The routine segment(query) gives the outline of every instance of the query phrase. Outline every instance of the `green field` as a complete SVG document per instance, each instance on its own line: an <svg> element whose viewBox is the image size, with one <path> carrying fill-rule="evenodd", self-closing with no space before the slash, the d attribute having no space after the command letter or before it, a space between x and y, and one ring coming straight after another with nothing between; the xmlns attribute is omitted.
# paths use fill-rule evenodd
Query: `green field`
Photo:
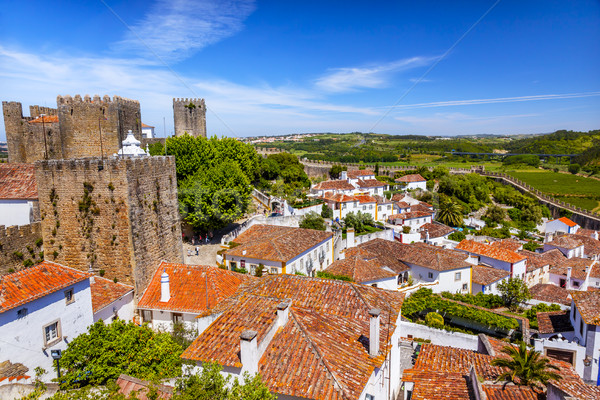
<svg viewBox="0 0 600 400"><path fill-rule="evenodd" d="M567 194L575 194L593 196L600 196L600 180L567 174L564 174L541 170L538 171L530 171L526 172L518 171L508 171L507 174L523 181L541 191L548 194L560 195Z"/></svg>
<svg viewBox="0 0 600 400"><path fill-rule="evenodd" d="M557 199L565 202L580 208L585 209L596 212L600 212L600 203L597 199L589 198L560 196L556 196Z"/></svg>

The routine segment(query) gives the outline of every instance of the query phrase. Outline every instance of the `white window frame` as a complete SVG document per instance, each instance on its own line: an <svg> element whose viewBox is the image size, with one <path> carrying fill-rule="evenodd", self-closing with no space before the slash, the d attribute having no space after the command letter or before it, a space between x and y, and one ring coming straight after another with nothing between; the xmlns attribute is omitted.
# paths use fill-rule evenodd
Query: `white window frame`
<svg viewBox="0 0 600 400"><path fill-rule="evenodd" d="M75 302L74 294L74 290L75 289L71 288L64 291L65 299L65 301L67 305L71 304Z"/></svg>
<svg viewBox="0 0 600 400"><path fill-rule="evenodd" d="M270 274L278 274L279 272L277 267L271 267L270 270Z"/></svg>
<svg viewBox="0 0 600 400"><path fill-rule="evenodd" d="M57 319L43 326L42 330L44 342L45 347L49 347L61 341L62 339L62 335L61 328L60 319Z"/></svg>
<svg viewBox="0 0 600 400"><path fill-rule="evenodd" d="M461 272L455 272L454 280L456 281L460 281L461 279L461 274L462 276Z"/></svg>
<svg viewBox="0 0 600 400"><path fill-rule="evenodd" d="M152 310L141 310L142 312L142 318L143 322L145 322L152 323L153 315L153 314ZM147 317L149 318L146 318Z"/></svg>

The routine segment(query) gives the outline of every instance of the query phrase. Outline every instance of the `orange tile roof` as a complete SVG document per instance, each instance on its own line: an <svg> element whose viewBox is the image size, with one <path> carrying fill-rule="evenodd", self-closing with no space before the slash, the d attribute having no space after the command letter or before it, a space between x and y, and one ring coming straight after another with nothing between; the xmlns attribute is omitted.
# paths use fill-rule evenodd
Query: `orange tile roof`
<svg viewBox="0 0 600 400"><path fill-rule="evenodd" d="M515 252L522 249L524 244L514 239L502 239L497 241L491 242L490 246L501 248Z"/></svg>
<svg viewBox="0 0 600 400"><path fill-rule="evenodd" d="M515 263L526 259L526 257L513 251L498 247L492 246L466 239L463 239L456 247L457 250L463 250L467 252L510 263Z"/></svg>
<svg viewBox="0 0 600 400"><path fill-rule="evenodd" d="M8 360L4 361L0 361L0 382L8 378L25 377L25 373L29 372L29 368L24 365L20 363L12 363Z"/></svg>
<svg viewBox="0 0 600 400"><path fill-rule="evenodd" d="M328 181L323 181L319 183L312 188L314 190L353 190L356 188L351 184L344 180L326 180Z"/></svg>
<svg viewBox="0 0 600 400"><path fill-rule="evenodd" d="M446 400L471 399L471 392L469 386L469 379L465 374L434 371L429 371L417 369L408 369L403 371L402 376L402 382L414 382L411 400Z"/></svg>
<svg viewBox="0 0 600 400"><path fill-rule="evenodd" d="M394 202L394 203L398 208L403 209L409 208L412 206L406 202L402 201L396 201L398 202Z"/></svg>
<svg viewBox="0 0 600 400"><path fill-rule="evenodd" d="M287 262L307 250L333 237L333 233L315 230L281 226L265 225L254 225L242 233L233 241L240 245L224 252L226 256L233 256L250 258L280 262Z"/></svg>
<svg viewBox="0 0 600 400"><path fill-rule="evenodd" d="M127 294L133 291L135 287L119 283L115 283L114 281L97 276L94 276L94 282L90 283L91 291L93 312L95 313Z"/></svg>
<svg viewBox="0 0 600 400"><path fill-rule="evenodd" d="M577 239L583 243L584 247L584 252L587 257L590 257L600 255L600 240L597 240L589 236L584 235L579 233L578 229L578 233L574 235Z"/></svg>
<svg viewBox="0 0 600 400"><path fill-rule="evenodd" d="M35 168L33 164L11 163L0 163L0 199L38 199L37 186L35 178Z"/></svg>
<svg viewBox="0 0 600 400"><path fill-rule="evenodd" d="M87 273L52 262L48 261L45 261L35 266L7 275L0 277L0 313L4 312L65 288L88 279L92 274Z"/></svg>
<svg viewBox="0 0 600 400"><path fill-rule="evenodd" d="M520 250L516 253L523 255L527 258L527 273L532 272L540 268L547 266L555 266L563 262L566 258L561 251L557 249L553 249L542 253L537 253L526 250Z"/></svg>
<svg viewBox="0 0 600 400"><path fill-rule="evenodd" d="M419 174L409 174L395 179L396 182L410 183L415 182L422 182L427 180L424 178Z"/></svg>
<svg viewBox="0 0 600 400"><path fill-rule="evenodd" d="M562 380L557 381L553 381L549 384L561 390L566 396L562 398L582 400L598 400L600 397L600 387L586 384L583 380L570 378L565 380L564 376Z"/></svg>
<svg viewBox="0 0 600 400"><path fill-rule="evenodd" d="M581 246L584 246L584 236L571 234L565 234L555 238L551 241L544 244L556 247L559 247L567 249L574 249Z"/></svg>
<svg viewBox="0 0 600 400"><path fill-rule="evenodd" d="M232 297L224 301L210 313L221 314L182 354L182 358L197 361L216 361L222 365L240 368L241 364L239 353L241 332L250 329L258 332L257 339L259 346L276 321L276 306L283 301L290 301L288 322L276 332L259 360L259 372L264 382L271 392L282 395L313 399L357 399L363 391L374 369L381 367L390 349L390 344L385 341L391 336L402 305L403 295L399 293L347 282L289 275L274 275L264 277L243 287ZM369 334L369 319L368 310L375 307L381 309L380 355L375 357L369 355L363 341Z"/></svg>
<svg viewBox="0 0 600 400"><path fill-rule="evenodd" d="M346 258L342 260L336 260L325 270L335 275L340 275L348 277L357 283L361 283L378 280L385 279L395 278L398 274L385 266L380 260L371 253L365 250L358 248L352 248L353 252L347 251Z"/></svg>
<svg viewBox="0 0 600 400"><path fill-rule="evenodd" d="M252 276L218 268L213 266L191 265L163 262L163 260L157 269L138 304L138 308L143 309L166 310L193 313L200 313L214 307L226 298L234 294L238 287L244 283L256 279ZM169 275L170 297L168 302L160 302L161 292L161 276L164 271Z"/></svg>
<svg viewBox="0 0 600 400"><path fill-rule="evenodd" d="M455 229L445 225L438 222L432 222L424 224L420 227L421 237L422 240L425 240L428 232L430 239L436 238L448 235L455 231Z"/></svg>
<svg viewBox="0 0 600 400"><path fill-rule="evenodd" d="M321 198L327 201L341 203L358 201L357 200L353 195L342 194L342 193L325 192L323 196L321 196Z"/></svg>
<svg viewBox="0 0 600 400"><path fill-rule="evenodd" d="M573 329L570 320L570 311L554 311L552 312L537 312L538 329L539 333L544 334L548 334L561 332L572 331Z"/></svg>
<svg viewBox="0 0 600 400"><path fill-rule="evenodd" d="M142 128L154 128L154 126L151 126L146 124L142 122L141 125Z"/></svg>
<svg viewBox="0 0 600 400"><path fill-rule="evenodd" d="M56 115L46 115L42 117L38 117L32 120L28 121L28 123L37 123L41 124L42 122L45 123L58 123L60 118Z"/></svg>
<svg viewBox="0 0 600 400"><path fill-rule="evenodd" d="M348 178L355 179L364 176L375 176L374 171L366 169L362 170L351 170L347 171L347 174Z"/></svg>
<svg viewBox="0 0 600 400"><path fill-rule="evenodd" d="M575 305L585 323L591 325L600 325L600 291L569 291L573 299Z"/></svg>
<svg viewBox="0 0 600 400"><path fill-rule="evenodd" d="M556 285L552 284L537 284L529 289L531 295L533 299L550 303L554 303L566 305L571 305L570 295L567 290Z"/></svg>
<svg viewBox="0 0 600 400"><path fill-rule="evenodd" d="M433 211L433 207L429 205L426 203L421 202L416 204L410 205L411 211L419 211L423 212L430 213Z"/></svg>
<svg viewBox="0 0 600 400"><path fill-rule="evenodd" d="M481 265L473 265L472 270L473 271L472 278L472 282L482 285L488 285L510 276L510 273L507 271L487 266Z"/></svg>
<svg viewBox="0 0 600 400"><path fill-rule="evenodd" d="M538 393L528 386L523 386L499 384L492 384L484 383L482 388L487 397L487 400L545 400L546 396L542 393Z"/></svg>
<svg viewBox="0 0 600 400"><path fill-rule="evenodd" d="M395 202L399 202L403 201L404 198L408 196L407 195L402 193L397 193L392 196L392 201Z"/></svg>
<svg viewBox="0 0 600 400"><path fill-rule="evenodd" d="M412 212L408 212L397 214L392 215L387 218L390 219L403 219L401 220L419 218L424 217L428 217L432 216L432 212L416 211L410 211Z"/></svg>
<svg viewBox="0 0 600 400"><path fill-rule="evenodd" d="M548 222L550 222L559 221L571 227L573 227L577 225L577 224L568 218L564 217L559 218Z"/></svg>
<svg viewBox="0 0 600 400"><path fill-rule="evenodd" d="M360 204L365 203L375 203L377 202L375 198L373 196L367 195L354 195L354 198L358 200Z"/></svg>
<svg viewBox="0 0 600 400"><path fill-rule="evenodd" d="M597 261L576 257L572 257L574 258L566 259L561 263L548 269L550 274L561 275L566 277L568 272L568 268L571 268L571 277L577 279L581 280L585 280L586 276L586 268L591 268ZM596 272L599 269L595 268Z"/></svg>
<svg viewBox="0 0 600 400"><path fill-rule="evenodd" d="M364 179L366 180L359 179L357 182L358 187L362 188L377 187L382 187L387 186L387 183L374 179Z"/></svg>
<svg viewBox="0 0 600 400"><path fill-rule="evenodd" d="M417 265L434 270L443 271L466 268L471 268L471 264L465 261L467 257L463 253L422 243L404 244L394 241L394 242L381 239L375 239L359 245L359 247L377 255L386 255L394 258L404 263L408 263Z"/></svg>

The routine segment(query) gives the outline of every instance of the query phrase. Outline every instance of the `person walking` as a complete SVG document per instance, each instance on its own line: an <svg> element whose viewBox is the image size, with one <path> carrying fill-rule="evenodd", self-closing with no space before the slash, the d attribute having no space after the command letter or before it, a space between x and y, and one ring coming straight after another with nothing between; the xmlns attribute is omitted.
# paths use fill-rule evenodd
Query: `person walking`
<svg viewBox="0 0 600 400"><path fill-rule="evenodd" d="M199 247L197 246L196 245L195 250L196 256L200 255L199 254Z"/></svg>

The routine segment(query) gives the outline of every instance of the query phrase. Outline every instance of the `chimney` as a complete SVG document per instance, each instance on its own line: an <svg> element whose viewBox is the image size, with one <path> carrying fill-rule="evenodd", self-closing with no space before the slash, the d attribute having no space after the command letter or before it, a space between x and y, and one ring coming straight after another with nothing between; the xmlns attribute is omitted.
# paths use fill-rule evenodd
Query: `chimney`
<svg viewBox="0 0 600 400"><path fill-rule="evenodd" d="M587 265L585 269L585 276L584 281L580 289L580 290L585 291L588 289L589 285L589 281L591 269L593 264L595 264L595 262L593 262L592 265Z"/></svg>
<svg viewBox="0 0 600 400"><path fill-rule="evenodd" d="M288 321L289 315L289 309L290 303L289 301L285 301L280 303L277 305L277 327L281 327L285 326Z"/></svg>
<svg viewBox="0 0 600 400"><path fill-rule="evenodd" d="M350 248L355 247L355 232L354 228L348 228L347 231L346 247L347 249Z"/></svg>
<svg viewBox="0 0 600 400"><path fill-rule="evenodd" d="M160 302L168 302L170 299L170 293L169 276L166 272L166 270L165 269L161 275L161 295Z"/></svg>
<svg viewBox="0 0 600 400"><path fill-rule="evenodd" d="M369 355L374 356L378 356L379 354L380 324L380 315L381 311L377 308L373 308L369 310L370 319L369 350Z"/></svg>
<svg viewBox="0 0 600 400"><path fill-rule="evenodd" d="M567 270L566 285L565 289L569 290L571 286L571 279L572 271L572 267L568 267Z"/></svg>
<svg viewBox="0 0 600 400"><path fill-rule="evenodd" d="M425 230L426 236L425 243L429 243L430 239L429 232L427 229Z"/></svg>
<svg viewBox="0 0 600 400"><path fill-rule="evenodd" d="M592 238L596 240L600 240L599 238L600 236L599 237L599 233L598 231L594 231L592 234Z"/></svg>
<svg viewBox="0 0 600 400"><path fill-rule="evenodd" d="M258 353L257 336L257 332L252 330L246 330L241 334L240 341L240 355L242 366L242 372L248 372L251 376L258 372Z"/></svg>
<svg viewBox="0 0 600 400"><path fill-rule="evenodd" d="M347 180L347 171L341 171L340 175L340 179L343 180Z"/></svg>
<svg viewBox="0 0 600 400"><path fill-rule="evenodd" d="M89 278L90 285L91 284L95 283L95 278L93 269L91 264L90 263L88 270L89 273L93 275Z"/></svg>

